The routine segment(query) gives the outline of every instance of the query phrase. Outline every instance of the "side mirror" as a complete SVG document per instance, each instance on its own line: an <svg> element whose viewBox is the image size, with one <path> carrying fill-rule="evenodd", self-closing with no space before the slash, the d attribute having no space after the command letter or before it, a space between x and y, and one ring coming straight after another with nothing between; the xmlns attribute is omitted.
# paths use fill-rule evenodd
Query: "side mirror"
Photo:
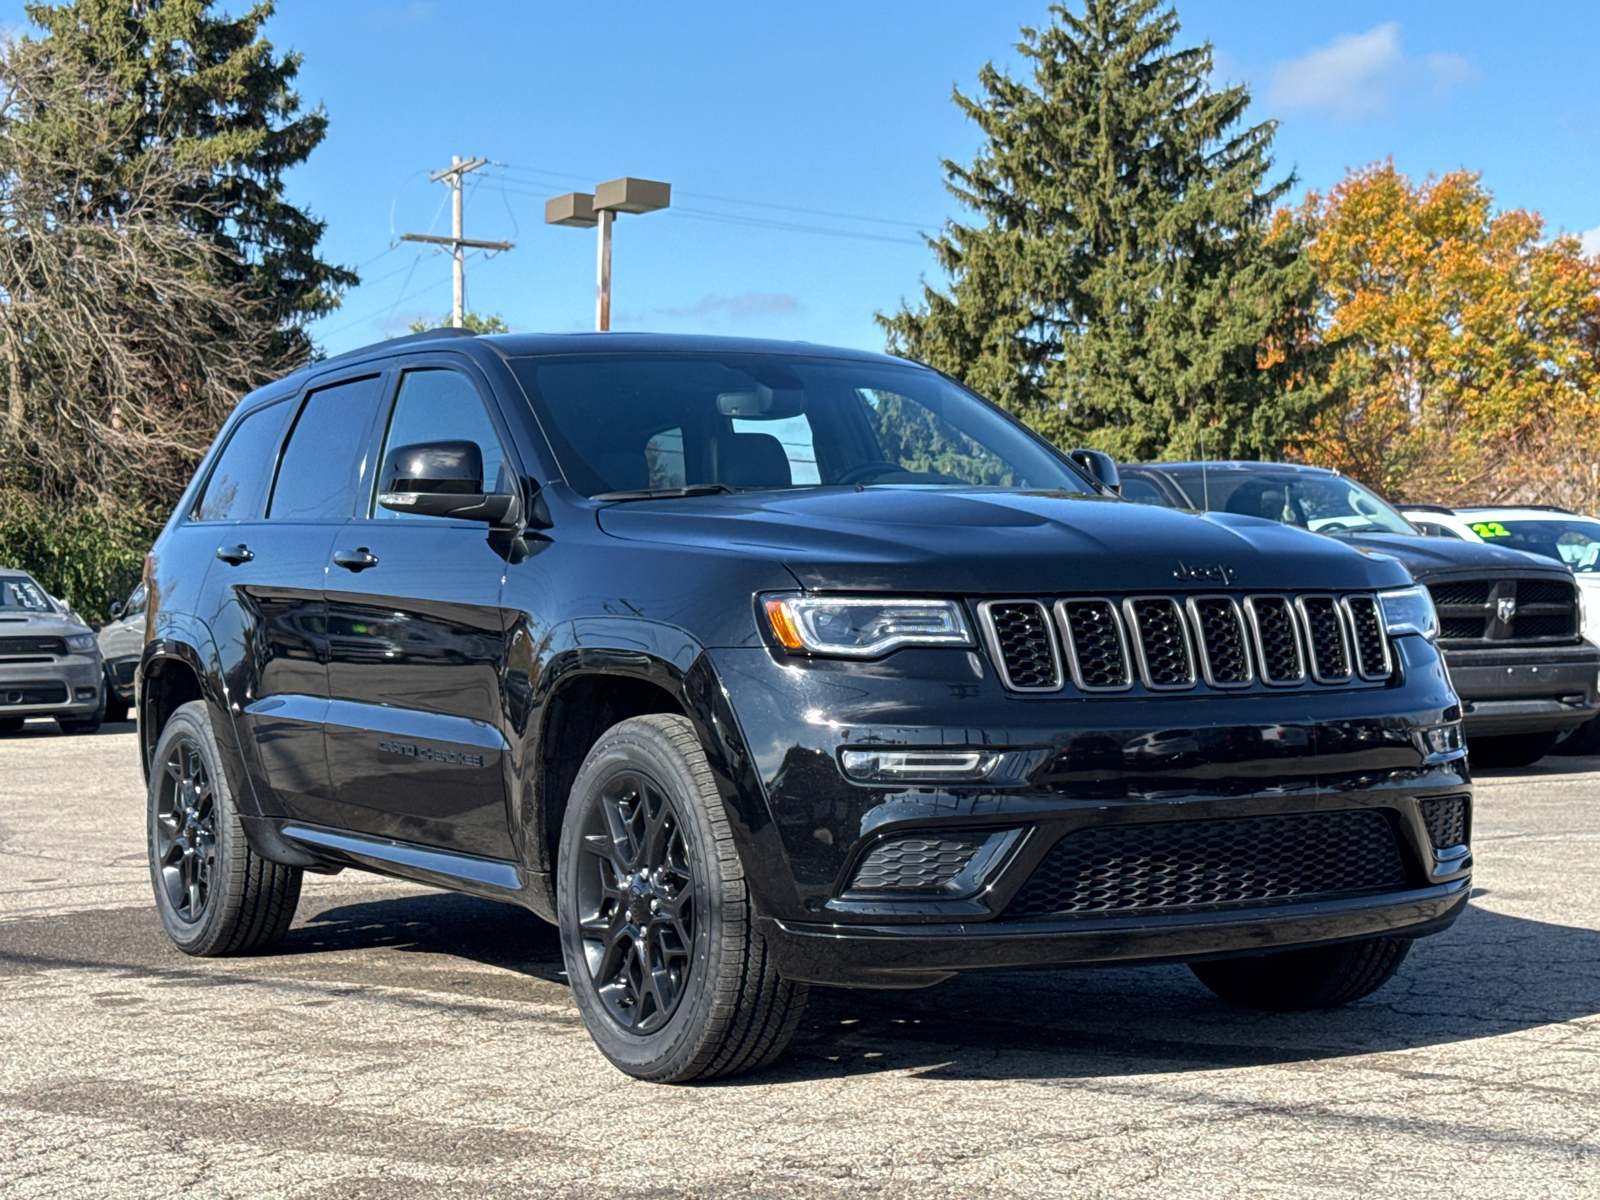
<svg viewBox="0 0 1600 1200"><path fill-rule="evenodd" d="M110 604L109 611L110 617L115 621L122 617L124 610L124 604L120 601L114 601Z"/></svg>
<svg viewBox="0 0 1600 1200"><path fill-rule="evenodd" d="M1107 453L1085 448L1072 450L1069 457L1098 483L1115 493L1120 494L1120 476L1115 460Z"/></svg>
<svg viewBox="0 0 1600 1200"><path fill-rule="evenodd" d="M444 441L395 447L386 457L380 477L379 505L399 513L485 521L496 526L520 520L521 503L516 495L484 492L482 454L478 444L468 441Z"/></svg>

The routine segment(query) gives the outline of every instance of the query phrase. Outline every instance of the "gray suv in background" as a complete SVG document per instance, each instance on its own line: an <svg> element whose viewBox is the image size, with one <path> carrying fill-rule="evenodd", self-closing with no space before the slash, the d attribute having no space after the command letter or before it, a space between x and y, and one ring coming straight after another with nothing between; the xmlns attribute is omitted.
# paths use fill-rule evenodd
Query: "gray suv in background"
<svg viewBox="0 0 1600 1200"><path fill-rule="evenodd" d="M80 621L59 609L38 582L25 572L0 568L0 734L19 731L27 717L53 717L64 733L90 733L98 729L103 718L105 699L102 658L95 634Z"/></svg>
<svg viewBox="0 0 1600 1200"><path fill-rule="evenodd" d="M106 698L105 720L118 723L128 719L134 699L136 672L145 641L146 586L141 582L125 603L113 603L111 610L112 620L100 628L98 639L99 647L104 663Z"/></svg>

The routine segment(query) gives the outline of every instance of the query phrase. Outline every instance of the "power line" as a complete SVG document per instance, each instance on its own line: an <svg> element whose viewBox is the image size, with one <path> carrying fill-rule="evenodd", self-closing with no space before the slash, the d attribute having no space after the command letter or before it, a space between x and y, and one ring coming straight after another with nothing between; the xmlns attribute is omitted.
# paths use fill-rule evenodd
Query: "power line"
<svg viewBox="0 0 1600 1200"><path fill-rule="evenodd" d="M463 328L465 291L465 249L470 248L488 251L504 252L514 248L511 242L467 239L464 235L464 205L463 180L466 175L489 165L487 158L464 159L453 155L452 166L432 173L430 182L447 182L452 203L452 235L448 238L431 234L408 233L401 235L401 240L450 247L453 263L452 277L453 289L452 322L455 327Z"/></svg>

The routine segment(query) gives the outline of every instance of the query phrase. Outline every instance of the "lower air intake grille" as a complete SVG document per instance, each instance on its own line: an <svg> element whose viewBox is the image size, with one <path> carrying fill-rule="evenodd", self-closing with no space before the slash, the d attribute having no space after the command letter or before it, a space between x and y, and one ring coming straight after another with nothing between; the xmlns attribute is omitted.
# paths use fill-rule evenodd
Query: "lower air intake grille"
<svg viewBox="0 0 1600 1200"><path fill-rule="evenodd" d="M1067 645L1076 684L1085 690L1122 690L1131 684L1131 673L1114 608L1109 601L1101 599L1063 600L1058 611L1068 634Z"/></svg>
<svg viewBox="0 0 1600 1200"><path fill-rule="evenodd" d="M1420 807L1433 846L1439 850L1468 844L1469 836L1468 830L1469 800L1462 796L1434 798L1422 801Z"/></svg>
<svg viewBox="0 0 1600 1200"><path fill-rule="evenodd" d="M1058 689L1062 683L1054 642L1046 611L1041 604L1029 601L991 603L985 606L984 615L1008 686L1014 690L1041 691Z"/></svg>
<svg viewBox="0 0 1600 1200"><path fill-rule="evenodd" d="M1320 681L1331 682L1349 678L1351 670L1344 637L1343 624L1336 601L1331 596L1307 596L1301 598L1300 602L1307 629L1313 675Z"/></svg>
<svg viewBox="0 0 1600 1200"><path fill-rule="evenodd" d="M892 838L881 843L870 852L857 871L849 890L857 892L937 892L962 872L983 844L983 837L976 835L942 834L937 836L913 836Z"/></svg>
<svg viewBox="0 0 1600 1200"><path fill-rule="evenodd" d="M35 705L65 703L67 699L67 692L65 686L58 683L48 682L20 682L0 685L0 707L11 705Z"/></svg>
<svg viewBox="0 0 1600 1200"><path fill-rule="evenodd" d="M1163 597L1131 599L1127 603L1132 619L1133 635L1138 641L1147 686L1156 689L1188 688L1196 681L1181 610L1175 600Z"/></svg>
<svg viewBox="0 0 1600 1200"><path fill-rule="evenodd" d="M1394 888L1405 884L1405 872L1389 821L1377 811L1358 811L1098 827L1067 835L1050 851L1007 909L1008 918L1243 904Z"/></svg>

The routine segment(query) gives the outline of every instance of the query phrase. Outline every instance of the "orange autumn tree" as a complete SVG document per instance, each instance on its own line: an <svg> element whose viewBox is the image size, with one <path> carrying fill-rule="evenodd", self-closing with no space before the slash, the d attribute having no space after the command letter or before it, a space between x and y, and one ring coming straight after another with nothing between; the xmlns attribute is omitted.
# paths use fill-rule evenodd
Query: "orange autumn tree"
<svg viewBox="0 0 1600 1200"><path fill-rule="evenodd" d="M1339 348L1329 379L1340 401L1315 420L1295 449L1308 461L1344 470L1397 500L1455 503L1555 502L1590 506L1600 502L1600 262L1585 258L1575 236L1544 241L1541 216L1521 209L1494 213L1492 197L1474 173L1459 171L1415 185L1389 162L1354 172L1324 197L1313 192L1294 216L1309 232L1308 254L1320 274L1320 337Z"/></svg>

